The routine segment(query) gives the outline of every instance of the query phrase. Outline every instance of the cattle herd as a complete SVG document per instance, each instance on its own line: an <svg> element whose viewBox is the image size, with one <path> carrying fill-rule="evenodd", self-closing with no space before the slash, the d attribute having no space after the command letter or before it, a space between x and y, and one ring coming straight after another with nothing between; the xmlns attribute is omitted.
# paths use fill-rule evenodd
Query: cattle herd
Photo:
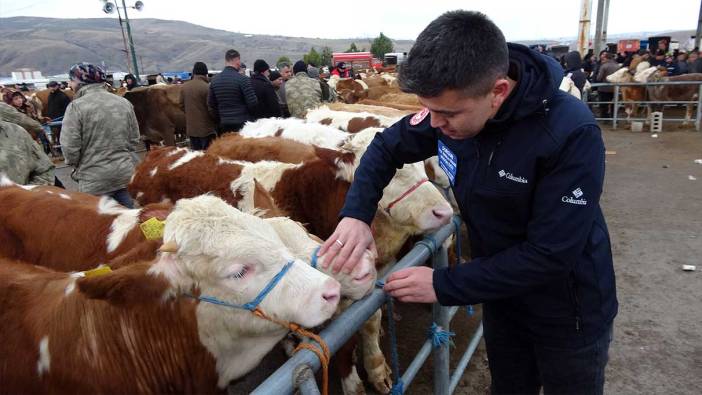
<svg viewBox="0 0 702 395"><path fill-rule="evenodd" d="M286 338L287 328L238 308L264 295L257 308L278 321L293 322L312 329L372 291L379 270L393 261L408 241L449 223L455 210L438 187L449 186L434 160L403 166L385 189L372 225L378 253L367 251L352 274L334 273L324 269L324 256L312 267L320 242L332 234L359 161L375 134L410 111L364 104L335 104L308 112L307 119L263 119L248 123L238 135L223 135L205 152L173 147L151 149L135 171L128 189L141 208L125 209L112 200L51 187L17 185L2 177L0 184L0 393L56 392L61 393L225 392L230 382L249 373L276 344ZM335 357L344 394L365 392L353 359L355 345L360 339L367 380L378 392L388 393L392 386L390 370L380 347L380 314L379 310ZM261 292L275 279L280 281L266 294ZM140 126L151 125L148 116L140 120Z"/></svg>

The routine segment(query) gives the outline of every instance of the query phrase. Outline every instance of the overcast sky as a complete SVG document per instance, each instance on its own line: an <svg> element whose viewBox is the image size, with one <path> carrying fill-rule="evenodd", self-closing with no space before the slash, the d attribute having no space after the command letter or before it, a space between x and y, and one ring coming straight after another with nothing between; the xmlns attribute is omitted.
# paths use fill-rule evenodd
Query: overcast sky
<svg viewBox="0 0 702 395"><path fill-rule="evenodd" d="M213 28L244 33L306 37L339 38L374 37L381 31L393 39L414 39L429 22L446 11L462 8L481 11L494 20L509 40L521 40L577 36L580 0L433 0L417 2L406 0L360 1L253 1L222 1L200 0L195 1L143 0L145 4L143 11L128 10L130 18L155 18L184 21ZM651 32L670 30L696 29L701 0L611 0L608 33L613 34L644 31ZM0 17L21 16L36 16L62 18L99 18L107 16L101 11L103 1L97 0L0 0ZM592 27L594 33L597 0L593 0ZM136 0L127 0L126 5L133 5Z"/></svg>

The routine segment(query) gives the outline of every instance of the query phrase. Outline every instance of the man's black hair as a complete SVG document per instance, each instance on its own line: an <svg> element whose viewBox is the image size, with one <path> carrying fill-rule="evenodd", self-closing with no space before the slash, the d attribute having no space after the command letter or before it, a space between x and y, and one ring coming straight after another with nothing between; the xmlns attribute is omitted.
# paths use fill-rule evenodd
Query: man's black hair
<svg viewBox="0 0 702 395"><path fill-rule="evenodd" d="M225 61L229 62L235 59L240 58L240 53L232 48L225 53Z"/></svg>
<svg viewBox="0 0 702 395"><path fill-rule="evenodd" d="M447 89L462 90L465 95L472 97L482 96L490 92L496 79L506 77L509 65L509 56L506 41L503 34L497 26L482 13L471 11L449 11L433 21L421 32L411 50L406 61L399 66L399 84L403 91L425 97L436 97Z"/></svg>

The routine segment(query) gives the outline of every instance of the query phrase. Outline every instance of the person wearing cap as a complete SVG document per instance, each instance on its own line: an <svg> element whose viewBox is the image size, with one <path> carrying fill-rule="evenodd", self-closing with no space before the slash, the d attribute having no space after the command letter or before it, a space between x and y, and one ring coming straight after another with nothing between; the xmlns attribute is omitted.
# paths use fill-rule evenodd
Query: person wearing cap
<svg viewBox="0 0 702 395"><path fill-rule="evenodd" d="M53 120L63 117L67 107L72 100L60 89L60 85L55 81L51 81L47 86L50 92L48 97L45 115ZM53 144L57 145L59 141L61 129L61 125L57 126L52 126L51 128Z"/></svg>
<svg viewBox="0 0 702 395"><path fill-rule="evenodd" d="M271 72L268 63L261 59L257 59L254 64L254 73L251 79L252 84L258 100L258 105L253 114L254 119L275 117L279 117L282 115L278 98L274 88L269 78Z"/></svg>
<svg viewBox="0 0 702 395"><path fill-rule="evenodd" d="M291 66L287 63L284 62L277 65L281 76L280 86L278 87L276 92L278 95L281 106L282 113L284 118L290 117L290 113L287 104L287 100L285 87L287 82L292 78L292 71Z"/></svg>
<svg viewBox="0 0 702 395"><path fill-rule="evenodd" d="M331 75L336 75L340 77L341 78L350 78L351 76L349 70L347 70L346 65L344 62L339 62L336 67L332 70Z"/></svg>
<svg viewBox="0 0 702 395"><path fill-rule="evenodd" d="M105 73L99 66L87 63L73 65L69 72L71 88L76 92L73 100L68 106L64 116L60 140L66 164L75 168L70 177L77 181L79 191L95 195L110 196L125 207L133 208L133 202L126 189L139 158L136 153L139 142L139 128L132 104L127 99L108 92Z"/></svg>
<svg viewBox="0 0 702 395"><path fill-rule="evenodd" d="M307 73L307 66L304 61L299 61L294 64L293 69L294 77L286 82L286 93L287 103L291 116L299 118L303 118L308 110L313 109L320 106L322 102L322 93L320 85L318 81L309 77Z"/></svg>
<svg viewBox="0 0 702 395"><path fill-rule="evenodd" d="M225 52L225 67L222 72L213 77L209 87L208 104L210 112L214 119L218 121L219 134L230 132L238 132L245 123L253 119L252 115L258 105L258 101L250 79L240 73L241 62L239 52L232 49Z"/></svg>
<svg viewBox="0 0 702 395"><path fill-rule="evenodd" d="M184 84L181 91L180 104L185 113L186 121L186 132L190 141L190 145L193 150L206 150L212 141L216 136L216 125L209 112L207 104L207 99L209 91L208 69L206 64L202 62L196 62L193 67L192 74L192 79Z"/></svg>
<svg viewBox="0 0 702 395"><path fill-rule="evenodd" d="M269 78L276 94L281 114L281 117L286 118L290 116L287 110L287 104L283 103L281 96L281 91L283 91L285 81L284 80L282 74L278 71L274 70L270 72Z"/></svg>
<svg viewBox="0 0 702 395"><path fill-rule="evenodd" d="M126 74L124 78L124 82L126 85L127 90L130 91L135 88L139 86L138 82L136 78L133 74Z"/></svg>

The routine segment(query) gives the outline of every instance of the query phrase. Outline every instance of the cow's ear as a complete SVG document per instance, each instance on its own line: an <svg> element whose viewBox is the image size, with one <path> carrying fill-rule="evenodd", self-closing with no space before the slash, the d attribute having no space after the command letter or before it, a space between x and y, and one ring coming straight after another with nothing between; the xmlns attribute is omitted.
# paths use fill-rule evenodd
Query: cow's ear
<svg viewBox="0 0 702 395"><path fill-rule="evenodd" d="M163 276L150 274L147 272L151 264L140 263L126 266L110 273L80 278L77 282L78 288L85 296L91 299L101 299L113 304L122 305L149 303L162 298L169 288L169 283Z"/></svg>
<svg viewBox="0 0 702 395"><path fill-rule="evenodd" d="M315 146L315 152L316 156L329 165L333 167L338 167L339 163L352 164L355 159L355 154L347 152L341 152L334 150Z"/></svg>

